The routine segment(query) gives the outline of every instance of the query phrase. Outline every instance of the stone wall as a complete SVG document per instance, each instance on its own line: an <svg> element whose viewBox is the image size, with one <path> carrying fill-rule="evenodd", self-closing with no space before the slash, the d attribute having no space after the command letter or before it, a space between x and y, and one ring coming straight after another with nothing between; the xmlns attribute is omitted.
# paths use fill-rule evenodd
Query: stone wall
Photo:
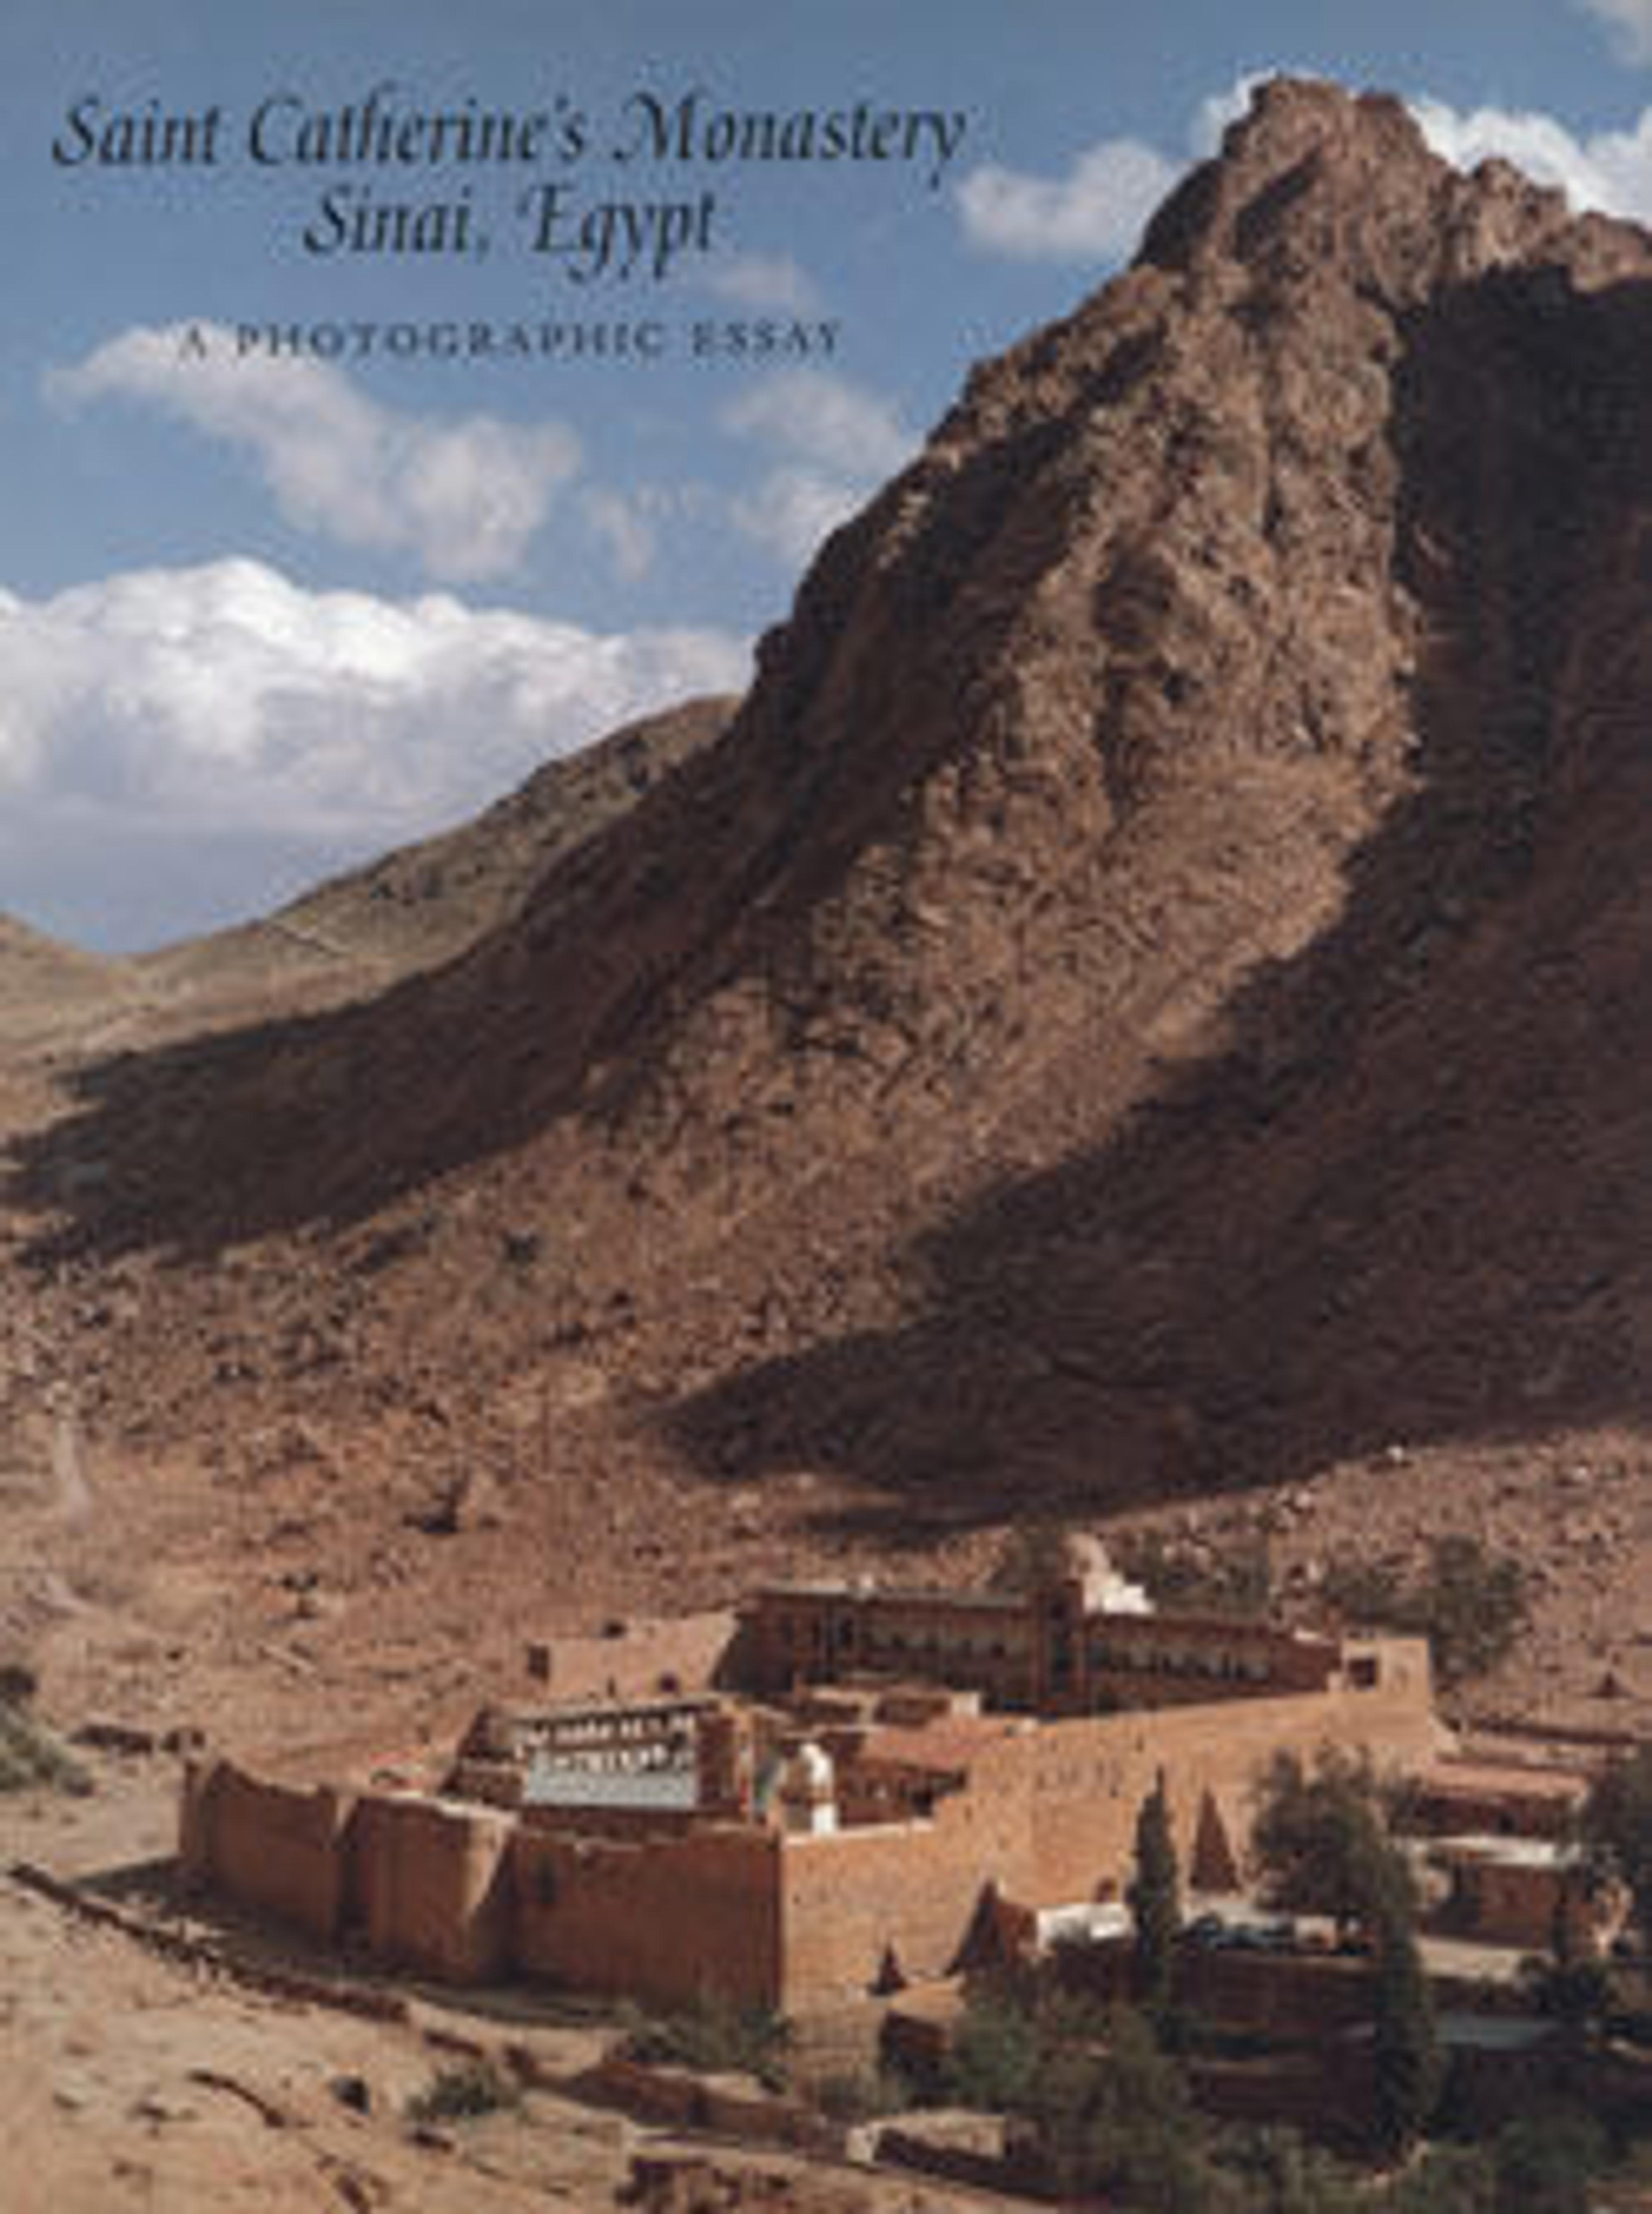
<svg viewBox="0 0 1652 2214"><path fill-rule="evenodd" d="M1121 1893L1131 1870L1137 1812L1163 1770L1178 1853L1185 1868L1202 1825L1217 1819L1241 1857L1250 1835L1257 1773L1281 1749L1310 1760L1323 1744L1368 1751L1380 1766L1418 1764L1436 1752L1438 1732L1429 1705L1426 1655L1401 1649L1389 1677L1373 1688L1138 1715L1077 1718L1009 1731L988 1740L971 1760L969 1787L937 1801L933 1820L784 1839L782 2001L787 2011L804 2013L867 1992L886 1968L888 1954L910 1980L945 1975L954 1965L988 1885L1023 1905L1044 1907Z"/></svg>
<svg viewBox="0 0 1652 2214"><path fill-rule="evenodd" d="M508 1970L512 1936L506 1856L513 1828L510 1817L477 1807L456 1807L412 1795L349 1794L252 1777L223 1758L187 1769L181 1806L180 1856L184 1877L325 1942L358 1932L378 1957L456 1981L481 1981Z"/></svg>
<svg viewBox="0 0 1652 2214"><path fill-rule="evenodd" d="M984 1733L968 1757L968 1785L938 1799L932 1818L797 1836L734 1822L629 1838L585 1833L486 1807L383 1793L348 1795L254 1781L223 1761L192 1769L185 1795L182 1853L187 1870L236 1898L326 1939L359 1930L376 1955L457 1980L485 1980L517 1971L581 1990L681 2005L705 1991L802 2015L832 2010L862 1997L895 1965L908 1979L940 1976L954 1966L988 1887L1026 1907L1062 1905L1117 1893L1129 1878L1138 1809L1162 1770L1184 1867L1200 1833L1216 1831L1240 1854L1249 1836L1256 1774L1281 1749L1310 1758L1323 1744L1369 1751L1380 1764L1421 1766L1437 1749L1424 1651L1395 1643L1370 1688L1019 1725Z"/></svg>
<svg viewBox="0 0 1652 2214"><path fill-rule="evenodd" d="M510 1855L516 1826L508 1813L418 1797L368 1795L358 1802L347 1841L347 1920L364 1933L374 1956L454 1982L487 1982L507 1975L513 1966L514 1936Z"/></svg>
<svg viewBox="0 0 1652 2214"><path fill-rule="evenodd" d="M336 1938L342 1923L345 1869L344 1837L355 1807L352 1795L323 1787L299 1788L250 1777L224 1760L191 1762L186 1771L180 1810L180 1862L186 1880L221 1892L238 1902L327 1942Z"/></svg>
<svg viewBox="0 0 1652 2214"><path fill-rule="evenodd" d="M578 1990L680 2006L713 1991L741 2003L773 2007L781 2003L779 1896L781 1839L768 1829L728 1826L635 1843L600 1841L524 1826L517 1834L512 1857L516 1961L521 1971Z"/></svg>

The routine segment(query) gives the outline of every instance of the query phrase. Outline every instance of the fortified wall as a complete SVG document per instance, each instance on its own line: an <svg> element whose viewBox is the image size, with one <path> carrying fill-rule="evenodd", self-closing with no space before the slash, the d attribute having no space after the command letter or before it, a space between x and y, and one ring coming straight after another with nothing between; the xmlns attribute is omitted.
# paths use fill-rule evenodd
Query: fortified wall
<svg viewBox="0 0 1652 2214"><path fill-rule="evenodd" d="M1425 1648L1394 1640L1389 1678L1377 1685L1211 1707L1017 1723L986 1741L969 1761L965 1784L937 1798L927 1819L783 1837L782 1963L778 2005L797 2015L865 1993L892 1963L913 1981L953 1970L986 1891L1031 1910L1121 1895L1131 1871L1138 1810L1163 1776L1178 1856L1196 1884L1229 1889L1248 1852L1257 1774L1279 1752L1310 1759L1326 1744L1367 1753L1380 1768L1420 1768L1438 1752L1441 1734L1432 1713Z"/></svg>
<svg viewBox="0 0 1652 2214"><path fill-rule="evenodd" d="M678 2005L710 1992L799 2016L834 2010L891 1980L943 1975L956 1966L989 1896L1037 1911L1117 1896L1129 1877L1138 1808L1162 1777L1181 1858L1196 1884L1227 1888L1245 1856L1257 1772L1281 1751L1311 1758L1325 1744L1367 1752L1381 1768L1420 1769L1439 1749L1425 1648L1417 1640L1252 1642L1246 1626L1160 1621L1131 1648L1176 1660L1178 1692L1196 1679L1205 1697L1119 1708L1098 1675L1086 1675L1086 1696L1111 1710L1069 1712L1075 1684L1060 1670L1042 1683L1055 1712L1019 1710L1040 1685L1024 1676L1004 1706L988 1706L979 1682L894 1682L887 1674L791 1671L786 1690L759 1673L767 1697L684 1697L485 1712L466 1736L444 1795L281 1785L217 1758L191 1765L183 1794L180 1855L188 1877L326 1942L458 1982L526 1976L582 1991ZM1084 1625L1086 1649L1113 1651L1121 1636ZM1251 1673L1206 1673L1249 1653ZM1271 1680L1253 1673L1263 1651L1272 1654Z"/></svg>

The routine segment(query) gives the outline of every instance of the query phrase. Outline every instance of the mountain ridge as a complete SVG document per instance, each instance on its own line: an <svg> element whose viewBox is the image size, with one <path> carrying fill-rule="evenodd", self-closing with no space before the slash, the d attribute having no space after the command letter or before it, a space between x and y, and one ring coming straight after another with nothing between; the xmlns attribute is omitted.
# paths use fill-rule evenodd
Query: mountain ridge
<svg viewBox="0 0 1652 2214"><path fill-rule="evenodd" d="M9 1197L34 1254L76 1284L126 1281L132 1317L78 1343L83 1388L129 1439L197 1437L233 1483L247 1434L297 1407L395 1497L452 1455L504 1471L577 1557L647 1580L646 1520L712 1550L729 1486L764 1529L806 1477L810 1541L924 1543L1025 1511L1098 1514L1380 1464L1386 1450L1518 1453L1646 1422L1652 1289L1635 1163L1652 1130L1641 1037L1652 1009L1643 713L1652 673L1641 511L1652 511L1652 416L1636 370L1652 336L1652 242L1491 164L1463 177L1432 155L1398 101L1280 80L1152 221L1135 263L1064 319L977 370L918 458L822 548L726 731L546 872L498 927L375 1000L81 1075L76 1113L23 1149ZM107 1173L64 1201L64 1163L89 1154Z"/></svg>

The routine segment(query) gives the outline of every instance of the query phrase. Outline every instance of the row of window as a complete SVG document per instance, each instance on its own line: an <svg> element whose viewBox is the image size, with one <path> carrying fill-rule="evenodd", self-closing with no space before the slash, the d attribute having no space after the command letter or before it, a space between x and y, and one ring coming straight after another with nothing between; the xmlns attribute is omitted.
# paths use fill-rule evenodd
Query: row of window
<svg viewBox="0 0 1652 2214"><path fill-rule="evenodd" d="M937 1629L909 1632L840 1617L831 1626L821 1617L801 1620L782 1616L776 1625L780 1644L791 1652L805 1646L817 1657L825 1654L829 1644L841 1653L853 1650L857 1645L868 1660L898 1655L944 1655L952 1665L1025 1660L1030 1645L1026 1632L1005 1630L992 1633L947 1633ZM1098 1639L1091 1641L1086 1656L1092 1672L1165 1673L1218 1680L1261 1683L1270 1680L1274 1672L1264 1651L1195 1647L1167 1648L1134 1642L1111 1643Z"/></svg>
<svg viewBox="0 0 1652 2214"><path fill-rule="evenodd" d="M1097 1645L1090 1649L1091 1667L1098 1672L1166 1673L1232 1681L1264 1682L1273 1673L1267 1660L1262 1654L1183 1648Z"/></svg>
<svg viewBox="0 0 1652 2214"><path fill-rule="evenodd" d="M802 1623L782 1616L776 1626L779 1642L789 1651L805 1646L817 1654L824 1652L830 1642L838 1651L851 1651L858 1645L866 1654L943 1653L948 1655L1000 1660L1025 1655L1030 1642L1025 1631L1007 1630L998 1636L948 1633L934 1628L924 1631L884 1629L875 1624L857 1624L852 1617L841 1618L832 1626L833 1634L829 1640L827 1623L819 1617Z"/></svg>

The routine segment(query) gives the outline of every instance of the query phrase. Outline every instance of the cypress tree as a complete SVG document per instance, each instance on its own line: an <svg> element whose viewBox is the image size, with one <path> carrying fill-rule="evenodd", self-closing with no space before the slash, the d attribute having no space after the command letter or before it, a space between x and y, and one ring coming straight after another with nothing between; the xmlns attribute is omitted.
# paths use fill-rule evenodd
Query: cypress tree
<svg viewBox="0 0 1652 2214"><path fill-rule="evenodd" d="M1374 2058L1378 2125L1385 2149L1395 2156L1406 2152L1423 2133L1438 2101L1443 2074L1435 2033L1432 1998L1414 1929L1414 1918L1404 1893L1386 1886L1373 1920L1376 1951Z"/></svg>
<svg viewBox="0 0 1652 2214"><path fill-rule="evenodd" d="M1126 1893L1135 1927L1135 1971L1138 2000L1153 2021L1162 2027L1172 2004L1177 1938L1181 1926L1179 1874L1166 1793L1163 1771L1138 1812L1135 1839L1135 1872Z"/></svg>

